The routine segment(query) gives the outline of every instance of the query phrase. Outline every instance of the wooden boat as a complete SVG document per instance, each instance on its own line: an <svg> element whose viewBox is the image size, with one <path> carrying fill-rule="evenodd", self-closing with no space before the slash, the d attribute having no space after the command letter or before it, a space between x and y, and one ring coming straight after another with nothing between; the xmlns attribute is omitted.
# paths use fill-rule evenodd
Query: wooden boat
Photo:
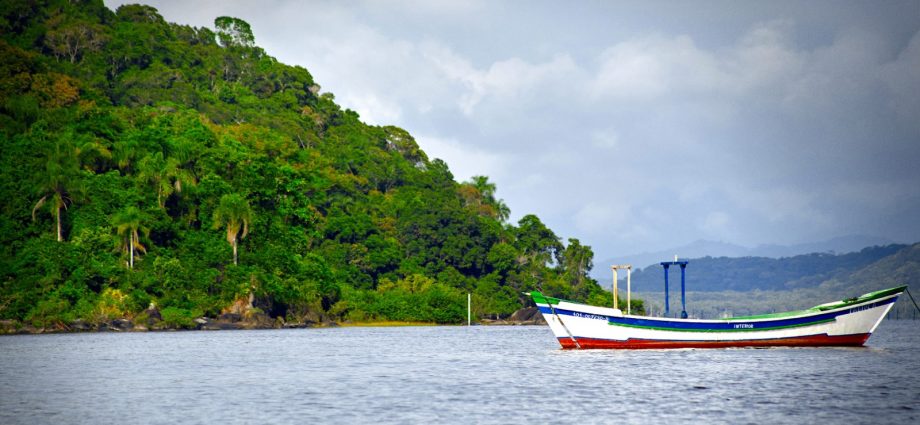
<svg viewBox="0 0 920 425"><path fill-rule="evenodd" d="M761 315L712 320L640 316L627 314L618 309L583 304L546 296L536 291L529 293L562 347L566 349L632 349L685 348L765 347L774 346L862 346L908 286L900 286L834 302L819 305L805 310Z"/></svg>

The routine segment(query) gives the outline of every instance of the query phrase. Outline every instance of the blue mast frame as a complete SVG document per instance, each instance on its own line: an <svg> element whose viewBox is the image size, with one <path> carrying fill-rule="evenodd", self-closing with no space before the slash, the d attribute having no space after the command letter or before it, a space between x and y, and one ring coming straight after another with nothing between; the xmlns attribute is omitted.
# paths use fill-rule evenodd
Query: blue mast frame
<svg viewBox="0 0 920 425"><path fill-rule="evenodd" d="M665 289L665 316L669 316L669 269L671 265L679 265L681 269L681 303L682 305L681 318L689 318L686 309L685 284L685 272L688 262L687 260L679 261L674 261L660 262L664 269Z"/></svg>

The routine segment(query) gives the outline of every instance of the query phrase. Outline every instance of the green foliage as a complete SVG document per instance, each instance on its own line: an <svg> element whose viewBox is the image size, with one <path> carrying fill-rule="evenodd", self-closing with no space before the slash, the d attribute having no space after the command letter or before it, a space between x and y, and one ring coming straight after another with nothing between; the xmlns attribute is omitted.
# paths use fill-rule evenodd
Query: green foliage
<svg viewBox="0 0 920 425"><path fill-rule="evenodd" d="M112 220L118 235L121 239L119 246L119 250L127 253L129 268L133 268L135 257L135 252L147 252L145 246L141 243L140 238L141 232L146 237L149 233L150 229L143 224L149 219L136 207L130 206L114 215Z"/></svg>
<svg viewBox="0 0 920 425"><path fill-rule="evenodd" d="M213 218L213 224L214 228L218 228L222 226L226 226L226 238L233 248L233 255L234 265L237 265L237 250L238 240L246 237L249 232L249 226L253 219L253 212L247 200L238 194L228 194L221 197L219 204L214 211Z"/></svg>
<svg viewBox="0 0 920 425"><path fill-rule="evenodd" d="M160 311L163 323L172 327L190 329L195 328L195 318L200 317L199 311L194 311L186 309L174 307L166 307Z"/></svg>
<svg viewBox="0 0 920 425"><path fill-rule="evenodd" d="M0 194L10 201L0 205L0 318L28 321L38 326L64 326L73 320L101 321L138 315L153 301L168 325L191 328L199 315L214 316L251 293L257 309L287 320L396 320L456 323L465 320L466 293L472 293L477 316L504 317L530 302L519 291L541 288L549 295L585 300L604 292L587 274L593 253L572 239L568 249L536 216L528 215L515 225L505 223L511 210L496 196L497 187L483 175L457 184L444 161L430 160L406 130L365 125L353 111L340 109L331 93L322 93L307 69L281 64L257 47L249 24L234 17L217 17L214 30L167 23L153 6L125 5L112 12L99 1L50 0L43 2L11 2L0 7ZM238 250L244 237L244 259L238 262Z"/></svg>
<svg viewBox="0 0 920 425"><path fill-rule="evenodd" d="M219 40L223 46L228 47L237 46L250 47L254 47L254 37L251 31L250 25L241 19L226 16L222 16L215 19L215 26Z"/></svg>

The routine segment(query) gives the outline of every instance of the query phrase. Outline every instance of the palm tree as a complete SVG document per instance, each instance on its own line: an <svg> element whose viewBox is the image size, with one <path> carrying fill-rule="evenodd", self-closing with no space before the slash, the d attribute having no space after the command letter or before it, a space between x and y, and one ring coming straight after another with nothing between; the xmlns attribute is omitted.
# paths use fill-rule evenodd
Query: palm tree
<svg viewBox="0 0 920 425"><path fill-rule="evenodd" d="M157 202L160 208L165 208L166 199L175 192L181 192L183 182L191 182L192 180L187 170L181 168L179 161L173 158L165 158L161 152L156 152L141 159L138 163L138 176L144 181L153 185L157 193Z"/></svg>
<svg viewBox="0 0 920 425"><path fill-rule="evenodd" d="M510 216L510 209L501 198L495 201L496 217L499 221L503 223L507 221Z"/></svg>
<svg viewBox="0 0 920 425"><path fill-rule="evenodd" d="M489 181L488 177L479 175L480 176L473 176L471 179L471 183L480 193L485 202L488 203L494 199L494 194L496 190L496 185Z"/></svg>
<svg viewBox="0 0 920 425"><path fill-rule="evenodd" d="M213 216L214 228L217 229L225 225L227 229L226 237L233 249L234 266L238 264L238 235L240 239L247 237L249 226L253 218L253 212L248 202L244 197L238 194L228 194L221 197L219 205L215 210Z"/></svg>
<svg viewBox="0 0 920 425"><path fill-rule="evenodd" d="M478 203L481 214L495 218L501 222L505 222L508 218L510 214L510 210L504 201L495 197L496 187L494 183L490 182L487 176L473 176L470 182L463 184L475 189L478 193L479 197Z"/></svg>
<svg viewBox="0 0 920 425"><path fill-rule="evenodd" d="M36 221L36 212L46 205L55 217L57 241L63 241L61 218L62 210L67 208L82 191L81 182L79 178L79 165L75 150L65 142L58 141L48 156L44 173L39 176L38 186L41 197L34 206L32 212L32 219Z"/></svg>
<svg viewBox="0 0 920 425"><path fill-rule="evenodd" d="M146 248L139 242L139 231L145 235L149 234L149 229L141 223L148 218L136 207L132 206L117 213L113 218L113 222L116 227L117 234L123 237L122 242L122 249L129 252L129 257L128 268L133 269L135 250L146 253Z"/></svg>
<svg viewBox="0 0 920 425"><path fill-rule="evenodd" d="M115 142L112 151L112 157L116 164L123 172L127 172L131 170L140 152L143 152L140 144L136 138L129 137Z"/></svg>

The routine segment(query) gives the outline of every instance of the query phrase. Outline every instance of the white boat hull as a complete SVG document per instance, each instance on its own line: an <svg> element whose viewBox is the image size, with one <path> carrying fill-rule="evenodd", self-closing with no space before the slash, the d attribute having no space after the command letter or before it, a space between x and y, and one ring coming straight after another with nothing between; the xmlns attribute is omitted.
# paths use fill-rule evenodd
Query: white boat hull
<svg viewBox="0 0 920 425"><path fill-rule="evenodd" d="M622 314L619 310L582 304L535 295L534 299L551 329L563 348L701 348L779 346L859 346L865 343L903 291L903 287L874 293L833 304L829 304L798 312L723 320L708 320L657 318Z"/></svg>

